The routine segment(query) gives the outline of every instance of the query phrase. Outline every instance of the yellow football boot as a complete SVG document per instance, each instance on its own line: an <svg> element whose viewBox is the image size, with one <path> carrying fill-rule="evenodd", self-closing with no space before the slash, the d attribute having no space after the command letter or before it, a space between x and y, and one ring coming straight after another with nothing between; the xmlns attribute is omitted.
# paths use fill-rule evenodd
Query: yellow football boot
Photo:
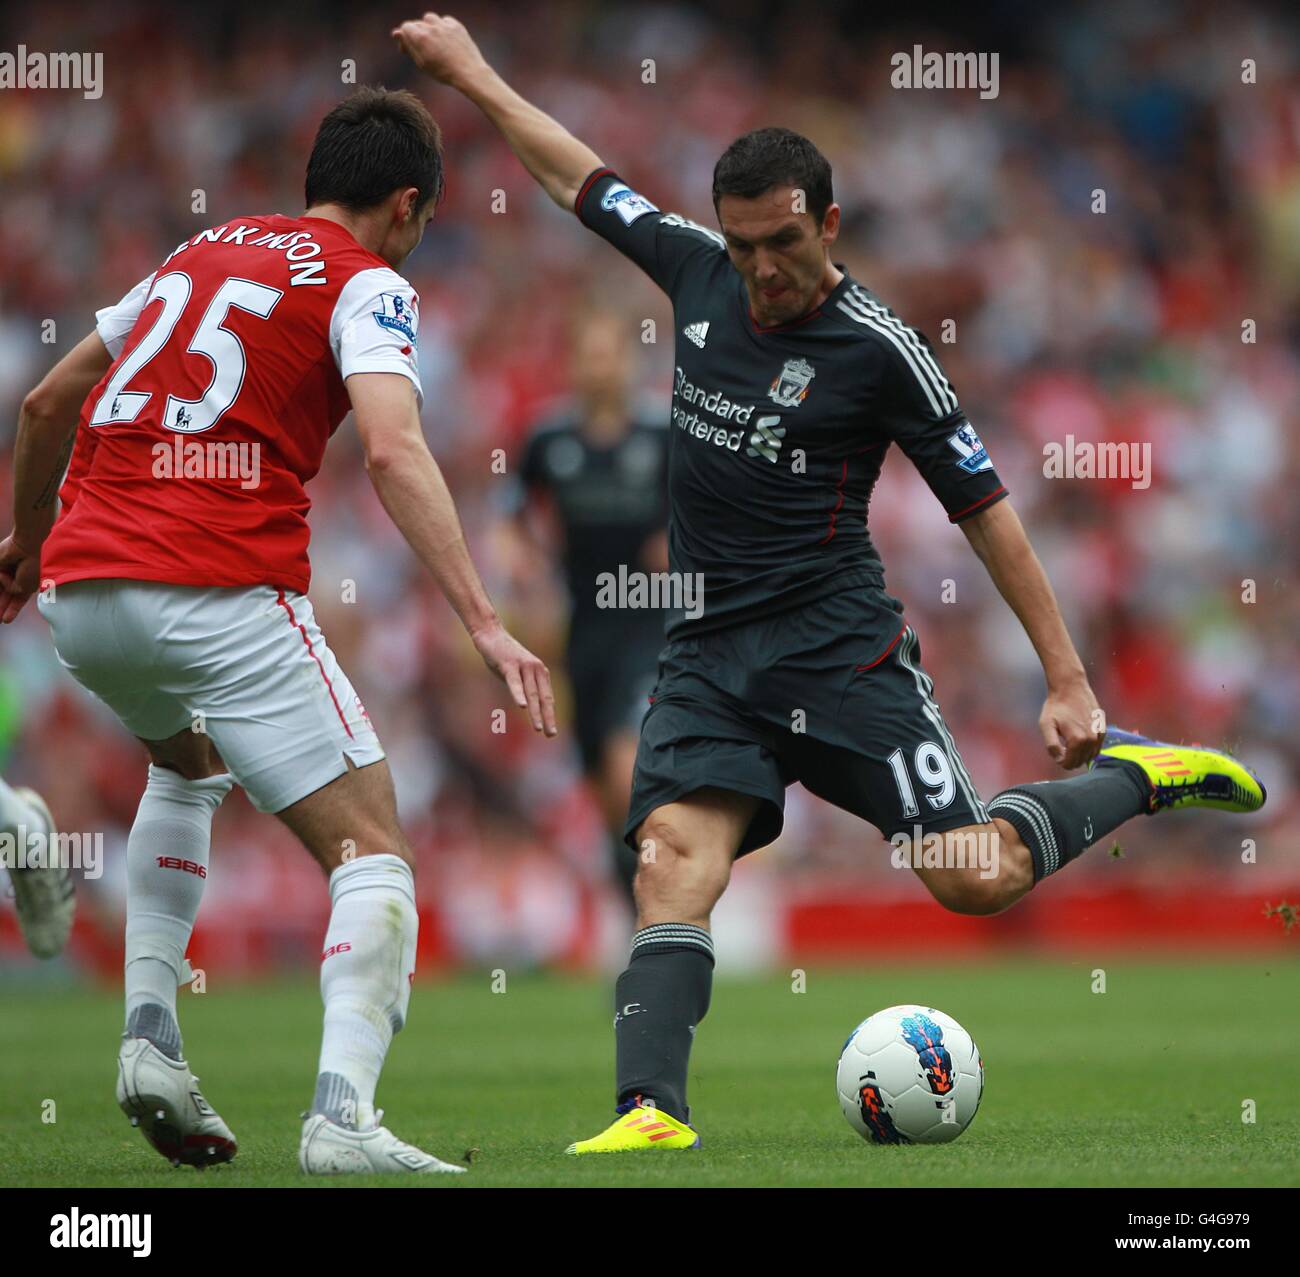
<svg viewBox="0 0 1300 1277"><path fill-rule="evenodd" d="M700 1144L699 1136L691 1127L656 1109L635 1104L620 1113L616 1120L602 1133L590 1139L573 1143L564 1151L570 1155L593 1153L611 1153L663 1149L677 1150L698 1148Z"/></svg>
<svg viewBox="0 0 1300 1277"><path fill-rule="evenodd" d="M1265 802L1266 792L1258 777L1227 753L1198 745L1184 746L1155 741L1127 731L1111 728L1107 733L1095 765L1108 758L1137 764L1142 770L1151 789L1149 811L1192 806L1241 813L1258 811Z"/></svg>

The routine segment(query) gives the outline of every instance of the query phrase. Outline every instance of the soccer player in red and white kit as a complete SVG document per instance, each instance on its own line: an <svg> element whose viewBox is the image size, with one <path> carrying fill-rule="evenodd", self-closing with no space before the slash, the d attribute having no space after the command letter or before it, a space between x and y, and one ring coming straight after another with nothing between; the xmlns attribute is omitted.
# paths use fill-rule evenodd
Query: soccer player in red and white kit
<svg viewBox="0 0 1300 1277"><path fill-rule="evenodd" d="M419 242L443 187L440 130L412 94L363 88L324 117L307 167L305 214L234 217L187 240L118 304L98 312L96 328L24 400L15 460L14 531L0 546L0 620L10 621L36 591L62 663L145 743L153 762L127 847L126 1028L119 1057L118 1102L158 1150L174 1161L202 1166L234 1156L235 1138L199 1093L181 1048L175 997L207 873L212 816L234 782L293 831L328 874L332 908L321 961L324 1030L316 1092L302 1131L299 1160L306 1173L462 1171L400 1141L379 1123L374 1094L387 1049L406 1017L418 937L411 850L400 829L386 757L363 706L320 633L310 605L306 482L318 471L328 439L351 407L378 498L458 613L480 654L540 732L556 734L548 669L505 631L472 564L451 497L421 434L416 340L418 297L396 270ZM75 439L57 519L55 498Z"/></svg>

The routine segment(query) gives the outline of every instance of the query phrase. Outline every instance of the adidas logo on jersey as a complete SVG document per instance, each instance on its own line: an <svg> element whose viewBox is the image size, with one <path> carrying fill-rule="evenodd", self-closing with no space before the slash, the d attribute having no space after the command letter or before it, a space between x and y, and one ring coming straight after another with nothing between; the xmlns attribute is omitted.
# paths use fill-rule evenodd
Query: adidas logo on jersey
<svg viewBox="0 0 1300 1277"><path fill-rule="evenodd" d="M709 328L709 321L700 321L686 326L683 330L684 335L698 347L704 349Z"/></svg>

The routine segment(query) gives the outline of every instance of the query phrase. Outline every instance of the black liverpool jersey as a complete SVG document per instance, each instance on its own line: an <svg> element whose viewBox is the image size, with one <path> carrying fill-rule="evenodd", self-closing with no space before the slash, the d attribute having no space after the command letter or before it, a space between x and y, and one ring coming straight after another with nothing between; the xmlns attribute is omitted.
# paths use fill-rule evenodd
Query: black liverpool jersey
<svg viewBox="0 0 1300 1277"><path fill-rule="evenodd" d="M622 622L633 628L653 627L661 635L665 614L661 609L601 609L601 584L630 572L650 572L643 558L647 543L667 523L667 433L663 425L634 415L620 439L598 444L584 435L579 417L570 411L549 418L531 433L519 463L518 483L511 495L512 508L519 508L527 492L544 493L552 502L562 529L564 570L574 610L574 630L597 624L602 633Z"/></svg>
<svg viewBox="0 0 1300 1277"><path fill-rule="evenodd" d="M955 522L991 505L1007 493L979 437L968 421L926 338L904 324L868 290L846 275L820 306L794 322L762 329L753 322L742 278L731 265L722 235L676 214L662 212L606 168L590 175L575 202L579 219L641 267L672 300L674 315L675 359L669 454L669 554L673 573L699 574L704 596L697 616L671 615L667 635L680 637L774 612L846 587L883 585L883 566L866 527L868 503L888 446L899 444Z"/></svg>

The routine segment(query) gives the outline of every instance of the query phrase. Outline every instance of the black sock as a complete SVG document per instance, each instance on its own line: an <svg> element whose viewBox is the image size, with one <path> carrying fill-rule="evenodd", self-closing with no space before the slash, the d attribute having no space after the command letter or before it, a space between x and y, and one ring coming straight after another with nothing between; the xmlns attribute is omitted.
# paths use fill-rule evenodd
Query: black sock
<svg viewBox="0 0 1300 1277"><path fill-rule="evenodd" d="M174 1061L182 1060L182 1041L176 1018L169 1009L160 1004L151 1002L139 1005L131 1013L126 1024L126 1036L146 1039L154 1044L161 1053Z"/></svg>
<svg viewBox="0 0 1300 1277"><path fill-rule="evenodd" d="M712 940L707 930L690 924L667 923L643 928L633 936L630 963L616 983L616 1078L618 1103L652 1101L655 1107L684 1122L690 1121L686 1095L688 1060L695 1029L709 1007L714 963Z"/></svg>
<svg viewBox="0 0 1300 1277"><path fill-rule="evenodd" d="M1091 771L1079 777L1017 786L996 795L986 806L990 817L997 816L1012 825L1031 852L1035 883L1061 868L1131 817L1150 811L1150 787L1140 767L1125 760L1102 759Z"/></svg>

